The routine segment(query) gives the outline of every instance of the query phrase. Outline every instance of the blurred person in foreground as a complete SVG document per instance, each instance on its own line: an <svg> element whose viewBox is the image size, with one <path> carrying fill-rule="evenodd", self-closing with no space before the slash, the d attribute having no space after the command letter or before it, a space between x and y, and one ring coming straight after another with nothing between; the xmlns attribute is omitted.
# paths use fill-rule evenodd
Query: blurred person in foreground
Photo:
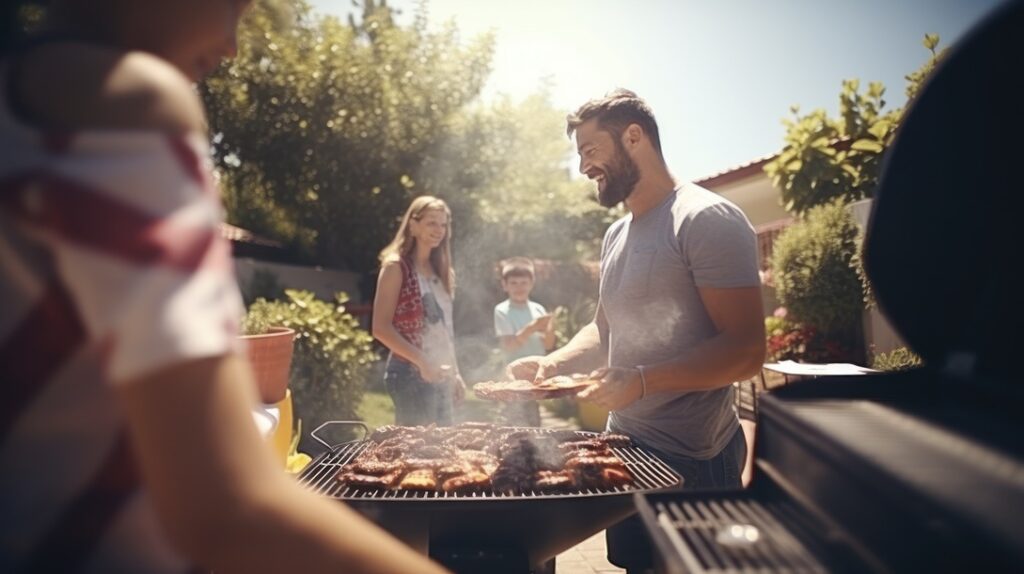
<svg viewBox="0 0 1024 574"><path fill-rule="evenodd" d="M554 324L552 318L543 305L532 300L530 295L536 283L535 270L532 260L524 257L513 257L503 262L501 270L501 286L509 297L495 306L493 315L496 335L504 355L506 364L525 356L541 355L553 349L555 344ZM507 425L539 427L541 423L539 403L534 400L502 403L502 415Z"/></svg>
<svg viewBox="0 0 1024 574"><path fill-rule="evenodd" d="M222 572L432 572L441 570L345 506L306 491L280 469L254 426L255 387L236 335L242 307L227 243L218 233L223 211L210 173L203 109L191 84L235 52L235 29L248 2L233 0L61 0L50 2L46 34L3 48L0 60L0 351L3 412L0 421L0 572L186 572L197 568ZM3 7L5 30L19 8L15 2Z"/></svg>
<svg viewBox="0 0 1024 574"><path fill-rule="evenodd" d="M582 329L569 343L548 355L523 358L508 366L513 377L537 380L555 375L591 371L600 382L579 395L609 409L608 430L626 434L681 473L686 489L739 488L747 446L733 404L733 382L753 376L761 367L765 353L764 323L754 230L740 209L719 195L692 184L679 184L669 172L662 154L657 123L648 105L632 91L617 90L603 98L587 102L568 118L567 134L575 135L581 173L597 183L599 203L610 208L623 201L629 213L607 229L602 248L598 309L594 321ZM639 520L635 516L606 531L610 561L631 571L651 569L651 551Z"/></svg>
<svg viewBox="0 0 1024 574"><path fill-rule="evenodd" d="M381 265L374 302L372 325L373 335L390 350L385 370L385 385L395 405L395 422L399 425L429 425L450 426L453 422L453 408L465 397L465 385L458 371L455 354L452 306L455 280L450 251L451 211L443 200L430 196L419 196L413 200L403 217L393 240L380 254Z"/></svg>

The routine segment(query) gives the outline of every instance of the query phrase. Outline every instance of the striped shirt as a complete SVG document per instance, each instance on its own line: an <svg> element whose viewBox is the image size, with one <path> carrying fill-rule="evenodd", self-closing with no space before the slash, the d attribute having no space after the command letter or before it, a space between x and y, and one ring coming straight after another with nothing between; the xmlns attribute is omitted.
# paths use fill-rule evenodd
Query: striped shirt
<svg viewBox="0 0 1024 574"><path fill-rule="evenodd" d="M0 306L0 566L1 572L181 572L189 567L167 542L138 475L114 393L116 386L171 364L238 351L237 327L242 308L227 242L217 233L223 211L208 163L207 144L200 135L177 136L153 131L85 131L73 133L44 133L18 120L6 100L5 67L0 63Z"/></svg>

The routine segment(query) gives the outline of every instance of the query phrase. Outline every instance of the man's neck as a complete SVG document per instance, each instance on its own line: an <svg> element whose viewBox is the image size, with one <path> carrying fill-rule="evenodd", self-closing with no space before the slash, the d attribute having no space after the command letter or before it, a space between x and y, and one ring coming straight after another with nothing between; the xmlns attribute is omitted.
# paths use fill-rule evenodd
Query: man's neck
<svg viewBox="0 0 1024 574"><path fill-rule="evenodd" d="M676 181L661 162L654 164L639 167L642 175L633 191L624 202L634 218L639 217L661 204L676 187Z"/></svg>
<svg viewBox="0 0 1024 574"><path fill-rule="evenodd" d="M510 296L509 300L510 304L518 306L525 306L528 304L529 300L530 299L526 298L520 300L512 299Z"/></svg>

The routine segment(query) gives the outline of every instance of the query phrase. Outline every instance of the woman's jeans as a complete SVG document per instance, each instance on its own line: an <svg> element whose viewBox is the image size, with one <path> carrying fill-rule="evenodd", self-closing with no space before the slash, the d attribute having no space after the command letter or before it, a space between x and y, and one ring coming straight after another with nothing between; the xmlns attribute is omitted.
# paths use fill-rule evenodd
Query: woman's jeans
<svg viewBox="0 0 1024 574"><path fill-rule="evenodd" d="M434 423L439 426L450 426L453 421L453 396L452 385L447 381L435 384L429 383L421 378L417 368L409 362L390 355L386 364L384 381L395 407L395 424L405 426L427 425Z"/></svg>
<svg viewBox="0 0 1024 574"><path fill-rule="evenodd" d="M720 453L711 459L702 460L670 455L645 447L644 448L658 457L683 477L683 488L687 490L730 489L742 487L741 477L747 449L743 430L741 426ZM653 568L652 550L643 524L638 515L633 515L606 530L607 553L609 561L617 566L631 570L641 570Z"/></svg>

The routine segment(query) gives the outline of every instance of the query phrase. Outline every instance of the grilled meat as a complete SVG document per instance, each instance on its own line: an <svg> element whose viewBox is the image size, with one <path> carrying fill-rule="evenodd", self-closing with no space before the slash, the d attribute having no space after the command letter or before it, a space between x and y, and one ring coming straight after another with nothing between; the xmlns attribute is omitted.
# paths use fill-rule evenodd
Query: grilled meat
<svg viewBox="0 0 1024 574"><path fill-rule="evenodd" d="M534 477L534 485L537 490L545 492L563 492L573 489L575 485L574 477L568 471L538 471Z"/></svg>
<svg viewBox="0 0 1024 574"><path fill-rule="evenodd" d="M454 427L383 427L370 436L379 438L339 472L338 480L351 487L414 490L442 490L446 492L470 492L491 489L502 492L562 492L579 488L605 488L627 485L633 480L624 463L609 448L632 443L624 435L601 435L587 439L573 431L555 431L548 433L498 427L485 423L463 423Z"/></svg>
<svg viewBox="0 0 1024 574"><path fill-rule="evenodd" d="M445 480L442 486L442 490L446 492L471 492L485 490L491 487L491 477L484 473L479 471L471 471L471 472Z"/></svg>
<svg viewBox="0 0 1024 574"><path fill-rule="evenodd" d="M359 459L343 467L342 471L362 475L381 476L397 472L404 469L404 464L396 461L383 461L371 459Z"/></svg>
<svg viewBox="0 0 1024 574"><path fill-rule="evenodd" d="M400 475L398 472L391 473L381 476L358 474L349 472L339 475L339 480L348 485L355 487L369 488L388 489L394 488Z"/></svg>
<svg viewBox="0 0 1024 574"><path fill-rule="evenodd" d="M426 469L412 470L404 476L397 487L402 490L436 490L437 485L437 481L433 470Z"/></svg>

